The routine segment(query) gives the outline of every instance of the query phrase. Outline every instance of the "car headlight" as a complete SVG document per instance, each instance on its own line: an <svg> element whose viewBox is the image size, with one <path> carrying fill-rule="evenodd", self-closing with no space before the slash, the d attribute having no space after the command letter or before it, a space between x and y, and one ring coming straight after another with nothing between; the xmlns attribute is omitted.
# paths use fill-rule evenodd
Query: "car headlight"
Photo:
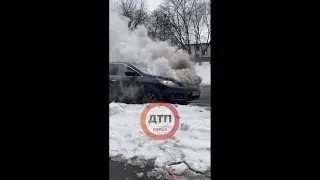
<svg viewBox="0 0 320 180"><path fill-rule="evenodd" d="M159 80L160 83L164 85L173 87L176 86L180 86L178 84L172 81L168 80Z"/></svg>

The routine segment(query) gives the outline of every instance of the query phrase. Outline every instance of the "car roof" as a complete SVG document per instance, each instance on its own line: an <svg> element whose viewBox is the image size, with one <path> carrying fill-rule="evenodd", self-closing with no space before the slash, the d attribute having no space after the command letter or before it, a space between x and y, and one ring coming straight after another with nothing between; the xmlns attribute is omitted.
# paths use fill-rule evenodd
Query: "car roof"
<svg viewBox="0 0 320 180"><path fill-rule="evenodd" d="M109 64L124 64L129 66L133 68L134 68L138 69L132 64L127 62L118 61L120 62L109 62Z"/></svg>
<svg viewBox="0 0 320 180"><path fill-rule="evenodd" d="M119 61L117 62L109 62L109 64L123 64L127 65L132 68L136 71L138 71L139 74L143 76L147 76L149 75L143 72L138 68L132 64L127 62Z"/></svg>
<svg viewBox="0 0 320 180"><path fill-rule="evenodd" d="M133 65L131 63L119 61L120 62L109 62L109 64L122 64Z"/></svg>

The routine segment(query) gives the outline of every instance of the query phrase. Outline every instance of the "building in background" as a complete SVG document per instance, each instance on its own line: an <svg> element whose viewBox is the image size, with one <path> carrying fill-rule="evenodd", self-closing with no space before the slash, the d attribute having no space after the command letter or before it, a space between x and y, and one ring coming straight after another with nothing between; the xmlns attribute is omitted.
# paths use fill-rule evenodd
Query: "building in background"
<svg viewBox="0 0 320 180"><path fill-rule="evenodd" d="M190 44L191 50L191 55L192 59L196 62L211 62L211 44L209 43L202 43L200 44Z"/></svg>

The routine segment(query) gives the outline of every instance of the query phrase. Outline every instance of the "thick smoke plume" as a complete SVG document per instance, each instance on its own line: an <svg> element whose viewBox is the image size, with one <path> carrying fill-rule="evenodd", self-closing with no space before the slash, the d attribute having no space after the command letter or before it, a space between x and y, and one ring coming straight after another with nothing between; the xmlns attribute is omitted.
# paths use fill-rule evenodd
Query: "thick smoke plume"
<svg viewBox="0 0 320 180"><path fill-rule="evenodd" d="M135 31L130 31L128 28L128 19L120 14L113 5L111 5L110 14L110 26L109 35L110 39L109 43L110 59L111 62L121 61L124 62L143 64L148 74L173 78L188 85L199 85L203 79L197 75L194 68L189 55L176 47L170 46L169 42L154 41L148 37L147 29L143 26L138 27Z"/></svg>

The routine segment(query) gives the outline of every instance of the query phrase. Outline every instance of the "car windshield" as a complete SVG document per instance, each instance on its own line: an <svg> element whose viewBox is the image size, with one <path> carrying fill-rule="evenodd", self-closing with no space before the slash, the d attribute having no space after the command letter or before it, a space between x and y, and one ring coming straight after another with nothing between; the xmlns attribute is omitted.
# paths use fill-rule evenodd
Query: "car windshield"
<svg viewBox="0 0 320 180"><path fill-rule="evenodd" d="M140 63L134 63L131 65L133 65L137 68L144 73L149 74L148 71L148 66L146 64Z"/></svg>

